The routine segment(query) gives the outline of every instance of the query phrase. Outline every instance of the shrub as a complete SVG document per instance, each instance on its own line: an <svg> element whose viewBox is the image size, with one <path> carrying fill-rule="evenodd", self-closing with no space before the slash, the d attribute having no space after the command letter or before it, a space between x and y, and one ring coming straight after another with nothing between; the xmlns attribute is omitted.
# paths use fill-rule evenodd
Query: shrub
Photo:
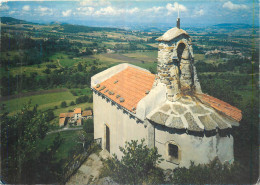
<svg viewBox="0 0 260 185"><path fill-rule="evenodd" d="M120 150L123 154L122 158L120 161L114 153L113 158L109 158L104 161L104 166L101 172L101 176L105 177L106 176L110 176L115 181L121 184L140 184L144 183L148 184L153 183L153 184L164 183L163 176L163 171L155 166L156 164L161 162L164 159L161 159L161 155L158 154L157 148L148 148L144 143L144 138L139 145L137 140L133 140L130 142L126 142L124 148L120 147Z"/></svg>
<svg viewBox="0 0 260 185"><path fill-rule="evenodd" d="M87 133L93 133L94 132L94 128L93 119L88 119L85 121L84 119L83 124L83 130Z"/></svg>
<svg viewBox="0 0 260 185"><path fill-rule="evenodd" d="M47 123L48 122L54 119L55 118L53 110L49 109L46 113L45 117L46 115L45 119L46 118Z"/></svg>
<svg viewBox="0 0 260 185"><path fill-rule="evenodd" d="M72 106L76 104L74 103L76 102L72 101L70 102L70 106Z"/></svg>
<svg viewBox="0 0 260 185"><path fill-rule="evenodd" d="M61 107L64 108L68 105L67 104L64 100L62 103L61 101Z"/></svg>
<svg viewBox="0 0 260 185"><path fill-rule="evenodd" d="M215 158L211 163L204 165L195 165L194 162L191 162L191 166L188 169L184 167L180 168L177 168L173 170L173 175L170 181L174 184L191 184L189 183L196 184L231 184L243 182L243 177L244 179L246 169L241 165L236 162L235 163L231 165L227 163L223 164L222 165L218 158Z"/></svg>

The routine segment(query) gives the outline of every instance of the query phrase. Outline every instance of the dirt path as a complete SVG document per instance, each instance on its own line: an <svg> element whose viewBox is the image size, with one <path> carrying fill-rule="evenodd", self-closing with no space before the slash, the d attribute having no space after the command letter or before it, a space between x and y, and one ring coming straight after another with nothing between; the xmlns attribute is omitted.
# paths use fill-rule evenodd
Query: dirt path
<svg viewBox="0 0 260 185"><path fill-rule="evenodd" d="M56 89L44 90L34 91L30 92L22 93L17 94L8 96L0 97L0 102L3 101L9 100L17 98L27 97L28 96L39 95L51 93L64 92L68 91L68 89L64 88L62 89Z"/></svg>
<svg viewBox="0 0 260 185"><path fill-rule="evenodd" d="M57 59L58 65L62 68L64 68L60 63L59 59Z"/></svg>
<svg viewBox="0 0 260 185"><path fill-rule="evenodd" d="M77 130L82 130L83 128L84 127L80 127L76 128L64 128L52 131L48 132L47 135L50 134L60 132L66 131Z"/></svg>

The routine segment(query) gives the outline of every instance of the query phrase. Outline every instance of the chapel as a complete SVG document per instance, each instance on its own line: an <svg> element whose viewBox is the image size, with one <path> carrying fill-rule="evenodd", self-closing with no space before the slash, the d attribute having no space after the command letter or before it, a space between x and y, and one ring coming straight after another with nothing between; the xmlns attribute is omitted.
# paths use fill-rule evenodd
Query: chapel
<svg viewBox="0 0 260 185"><path fill-rule="evenodd" d="M180 20L178 17L177 22L177 26L167 31L160 37L156 39L159 42L158 47L158 53L157 74L153 74L148 70L129 64L125 63L117 65L95 75L91 79L91 87L93 91L94 131L94 139L99 140L103 150L107 150L111 154L115 154L120 158L122 155L118 147L123 147L126 141L145 139L145 143L150 147L157 147L159 152L165 160L158 165L164 169L180 167L189 167L191 160L196 164L205 164L210 162L217 156L222 163L226 162L232 163L234 159L234 140L231 132L233 127L239 126L239 122L242 118L242 114L240 110L233 106L225 102L204 93L203 94L194 64L194 57L191 38L187 32L180 28Z"/></svg>

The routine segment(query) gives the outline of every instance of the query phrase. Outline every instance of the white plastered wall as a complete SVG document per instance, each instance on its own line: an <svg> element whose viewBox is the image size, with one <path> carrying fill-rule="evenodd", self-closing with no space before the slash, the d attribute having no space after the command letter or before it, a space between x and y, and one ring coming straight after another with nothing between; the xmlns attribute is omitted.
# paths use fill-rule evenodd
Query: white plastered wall
<svg viewBox="0 0 260 185"><path fill-rule="evenodd" d="M93 93L93 99L94 105L93 103L94 119L94 139L102 138L102 148L105 149L105 124L107 124L110 129L110 154L115 153L120 159L122 154L118 147L120 146L124 147L126 141L137 140L145 139L145 144L147 144L148 135L147 128L143 123L137 123L137 121L134 117L130 117L129 113L124 113L124 109L118 109L118 106L116 104L112 105L111 102L107 102L107 100L99 95Z"/></svg>
<svg viewBox="0 0 260 185"><path fill-rule="evenodd" d="M165 159L159 166L164 169L172 169L178 167L190 167L190 161L194 161L195 164L204 164L208 163L218 156L218 157L222 163L226 162L232 163L234 159L233 156L233 136L220 137L217 135L209 137L203 136L205 137L201 137L185 134L187 133L180 134L167 132L165 129L161 128L159 129L155 129L155 145L158 149L159 152L162 156L162 158L167 159L167 143L171 141L175 142L179 146L180 154L180 158L179 163L170 162Z"/></svg>

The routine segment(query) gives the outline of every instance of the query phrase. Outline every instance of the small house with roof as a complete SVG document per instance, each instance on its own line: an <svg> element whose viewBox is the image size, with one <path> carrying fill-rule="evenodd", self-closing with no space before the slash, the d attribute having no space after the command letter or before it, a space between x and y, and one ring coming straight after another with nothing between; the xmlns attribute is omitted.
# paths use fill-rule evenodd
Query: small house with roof
<svg viewBox="0 0 260 185"><path fill-rule="evenodd" d="M86 110L82 112L82 119L92 119L92 110Z"/></svg>
<svg viewBox="0 0 260 185"><path fill-rule="evenodd" d="M78 120L79 117L80 119L81 115L81 108L75 108L74 111L74 119L77 120Z"/></svg>
<svg viewBox="0 0 260 185"><path fill-rule="evenodd" d="M159 41L158 54L157 74L155 75L145 69L125 63L110 68L93 76L91 80L91 87L93 91L94 133L94 138L101 140L102 148L112 154L114 153L120 158L122 155L118 147L123 147L126 141L145 139L146 144L150 147L157 147L159 152L165 160L159 166L164 169L180 167L189 167L191 160L196 164L207 164L217 156L222 163L227 162L232 163L234 158L233 139L231 132L232 128L239 126L239 122L242 118L242 114L240 110L227 103L202 92L200 84L194 64L194 58L191 39L187 32L181 29L179 21L176 27L169 30L156 40Z"/></svg>
<svg viewBox="0 0 260 185"><path fill-rule="evenodd" d="M59 126L64 126L68 123L75 123L79 126L82 125L82 120L85 119L92 119L92 110L86 110L82 112L81 108L75 108L73 112L64 113L60 113L59 118Z"/></svg>

